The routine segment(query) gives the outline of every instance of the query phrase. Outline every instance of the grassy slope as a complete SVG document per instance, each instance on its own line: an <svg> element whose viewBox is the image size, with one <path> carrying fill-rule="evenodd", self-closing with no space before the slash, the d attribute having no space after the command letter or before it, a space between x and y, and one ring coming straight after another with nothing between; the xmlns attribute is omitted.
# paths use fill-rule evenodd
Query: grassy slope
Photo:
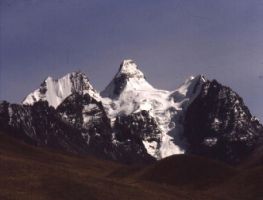
<svg viewBox="0 0 263 200"><path fill-rule="evenodd" d="M186 156L174 156L157 163L151 166L126 166L110 161L101 160L88 156L79 156L63 153L42 148L38 148L24 144L2 134L0 134L0 199L39 200L56 199L54 200L79 199L145 199L178 199L183 200L198 199L202 200L209 199L248 199L259 200L263 195L262 190L263 170L262 165L251 169L235 169L220 163L196 157Z"/></svg>

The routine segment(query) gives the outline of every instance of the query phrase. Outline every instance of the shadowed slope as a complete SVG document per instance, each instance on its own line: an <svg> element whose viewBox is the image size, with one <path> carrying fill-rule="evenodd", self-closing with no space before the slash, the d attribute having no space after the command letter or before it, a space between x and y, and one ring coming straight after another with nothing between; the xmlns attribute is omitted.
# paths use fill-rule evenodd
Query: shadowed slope
<svg viewBox="0 0 263 200"><path fill-rule="evenodd" d="M237 174L237 170L222 163L204 158L195 156L176 155L166 158L150 167L141 175L141 179L148 180L160 183L164 183L181 187L185 186L190 187L196 189L203 189L211 187L216 186L225 182Z"/></svg>

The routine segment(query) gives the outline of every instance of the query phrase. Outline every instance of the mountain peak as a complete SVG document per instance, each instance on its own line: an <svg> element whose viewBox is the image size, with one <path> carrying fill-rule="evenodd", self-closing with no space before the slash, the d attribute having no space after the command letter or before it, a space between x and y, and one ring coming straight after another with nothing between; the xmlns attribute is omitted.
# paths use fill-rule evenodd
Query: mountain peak
<svg viewBox="0 0 263 200"><path fill-rule="evenodd" d="M23 104L31 105L39 101L46 101L50 104L49 105L54 107L55 108L66 98L73 93L80 93L78 94L88 93L92 96L98 96L97 93L92 86L89 81L89 80L85 74L79 71L75 72L69 73L68 74L58 79L55 79L49 76L41 83L40 87L31 93L24 99Z"/></svg>
<svg viewBox="0 0 263 200"><path fill-rule="evenodd" d="M86 82L89 82L89 80L87 76L85 75L86 74L80 71L75 71L70 73L69 73L65 75L64 76L57 79L52 77L53 76L49 76L43 81L42 85L43 83L52 82L57 82L68 79L73 81L76 80L74 81L78 80L82 80Z"/></svg>
<svg viewBox="0 0 263 200"><path fill-rule="evenodd" d="M153 88L146 80L144 75L138 68L138 67L134 61L130 59L125 59L127 60L123 60L120 66L119 70L113 79L110 83L101 94L104 97L108 97L113 98L117 97L125 90L136 90L153 89Z"/></svg>
<svg viewBox="0 0 263 200"><path fill-rule="evenodd" d="M137 65L134 61L130 59L125 59L127 60L123 60L120 66L119 71L116 75L116 77L126 76L124 77L128 78L145 78L143 73L139 70Z"/></svg>

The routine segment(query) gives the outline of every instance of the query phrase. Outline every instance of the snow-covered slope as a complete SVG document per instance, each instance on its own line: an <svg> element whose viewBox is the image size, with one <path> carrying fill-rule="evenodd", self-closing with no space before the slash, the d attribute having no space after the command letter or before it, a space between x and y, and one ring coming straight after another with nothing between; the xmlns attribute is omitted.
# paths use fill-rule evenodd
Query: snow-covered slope
<svg viewBox="0 0 263 200"><path fill-rule="evenodd" d="M49 105L54 107L55 108L67 97L73 93L76 93L83 94L87 93L95 98L99 98L99 96L92 86L89 82L88 78L83 73L79 72L74 72L68 74L61 78L57 80L52 78L53 77L49 77L41 84L40 88L37 89L31 93L24 99L23 104L30 105L34 104L34 103L43 100L41 101L46 101L50 104Z"/></svg>
<svg viewBox="0 0 263 200"><path fill-rule="evenodd" d="M181 135L183 128L182 120L184 116L184 110L189 102L197 95L200 90L201 86L206 80L200 76L190 78L176 90L171 92L169 91L156 89L147 82L143 73L138 68L134 61L130 60L124 60L121 65L119 71L111 82L101 94L102 98L102 102L109 117L112 121L112 125L114 126L115 119L119 116L126 116L143 111L147 111L157 124L161 132L159 136L160 142L148 140L144 140L143 143L148 153L158 159L160 159L175 154L184 153L186 145Z"/></svg>

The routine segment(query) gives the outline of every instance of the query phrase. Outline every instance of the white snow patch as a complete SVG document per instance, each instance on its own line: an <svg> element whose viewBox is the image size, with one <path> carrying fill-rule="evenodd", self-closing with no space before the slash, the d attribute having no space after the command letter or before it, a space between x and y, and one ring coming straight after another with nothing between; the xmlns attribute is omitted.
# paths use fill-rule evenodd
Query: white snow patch
<svg viewBox="0 0 263 200"><path fill-rule="evenodd" d="M215 118L214 121L214 123L220 123L220 120L217 118Z"/></svg>
<svg viewBox="0 0 263 200"><path fill-rule="evenodd" d="M8 121L9 125L12 123L12 117L14 112L13 111L12 107L9 105L8 108L9 122Z"/></svg>
<svg viewBox="0 0 263 200"><path fill-rule="evenodd" d="M215 145L217 142L217 138L206 138L204 142L206 145L211 147Z"/></svg>
<svg viewBox="0 0 263 200"><path fill-rule="evenodd" d="M157 142L153 141L152 142L144 141L143 142L143 143L145 147L146 148L148 153L153 156L156 157L157 155L156 156L157 151L156 153L157 145L158 145Z"/></svg>

